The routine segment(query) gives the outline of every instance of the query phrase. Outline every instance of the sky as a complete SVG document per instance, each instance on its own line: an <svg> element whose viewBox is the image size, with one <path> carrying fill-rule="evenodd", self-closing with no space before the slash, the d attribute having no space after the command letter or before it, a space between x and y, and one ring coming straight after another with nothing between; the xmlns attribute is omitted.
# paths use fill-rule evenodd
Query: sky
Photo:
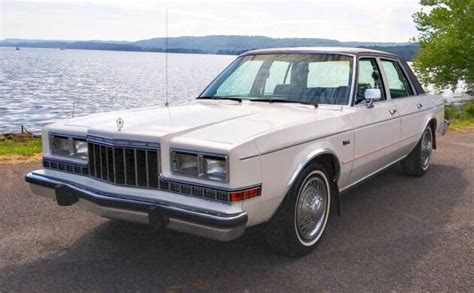
<svg viewBox="0 0 474 293"><path fill-rule="evenodd" d="M0 0L0 39L11 38L67 40L121 40L132 41L165 36L166 10L168 10L168 33L169 37L182 36L226 35L260 35L272 37L296 37L325 38L343 41L406 42L417 33L411 15L421 9L418 0L317 0L277 1L255 0L251 1L221 0L194 1L186 0L165 1L155 0L106 0L84 1L52 0L36 0L24 1Z"/></svg>

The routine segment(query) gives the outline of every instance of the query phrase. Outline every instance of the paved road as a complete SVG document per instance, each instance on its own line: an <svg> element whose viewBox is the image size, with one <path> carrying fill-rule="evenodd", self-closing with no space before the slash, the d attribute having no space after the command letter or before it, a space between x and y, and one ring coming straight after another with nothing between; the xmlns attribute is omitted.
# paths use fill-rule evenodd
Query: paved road
<svg viewBox="0 0 474 293"><path fill-rule="evenodd" d="M474 134L450 135L440 140L430 172L421 178L406 178L397 166L346 194L343 200L343 216L332 218L328 230L319 246L312 254L300 259L292 259L274 255L268 250L257 228L232 243L221 243L173 232L154 234L145 226L105 220L72 207L60 208L51 201L32 195L23 180L23 175L28 171L39 168L39 164L0 165L0 291L62 291L66 290L123 291L254 291L386 291L390 290L405 291L433 290L474 292Z"/></svg>

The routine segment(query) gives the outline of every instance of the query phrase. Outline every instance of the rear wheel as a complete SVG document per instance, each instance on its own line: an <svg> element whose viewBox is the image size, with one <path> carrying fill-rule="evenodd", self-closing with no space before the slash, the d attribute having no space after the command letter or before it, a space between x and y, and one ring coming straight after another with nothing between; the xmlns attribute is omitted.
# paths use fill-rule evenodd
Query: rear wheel
<svg viewBox="0 0 474 293"><path fill-rule="evenodd" d="M432 130L429 125L424 131L422 136L420 140L416 146L412 151L402 162L402 168L405 174L418 177L423 175L428 169L431 163L431 158L433 147L433 134Z"/></svg>
<svg viewBox="0 0 474 293"><path fill-rule="evenodd" d="M272 249L278 253L289 256L302 256L308 254L317 244L323 234L329 217L333 186L327 171L321 164L313 163L304 169L287 195L281 206L267 227L266 236L267 242Z"/></svg>

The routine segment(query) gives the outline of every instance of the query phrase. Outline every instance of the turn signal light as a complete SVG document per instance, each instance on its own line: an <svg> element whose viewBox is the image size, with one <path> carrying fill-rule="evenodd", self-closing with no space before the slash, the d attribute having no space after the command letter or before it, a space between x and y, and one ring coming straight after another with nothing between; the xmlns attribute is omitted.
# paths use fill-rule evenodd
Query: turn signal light
<svg viewBox="0 0 474 293"><path fill-rule="evenodd" d="M230 195L230 201L233 202L245 200L255 197L260 196L261 194L261 186L257 187L241 191L236 192L232 192Z"/></svg>

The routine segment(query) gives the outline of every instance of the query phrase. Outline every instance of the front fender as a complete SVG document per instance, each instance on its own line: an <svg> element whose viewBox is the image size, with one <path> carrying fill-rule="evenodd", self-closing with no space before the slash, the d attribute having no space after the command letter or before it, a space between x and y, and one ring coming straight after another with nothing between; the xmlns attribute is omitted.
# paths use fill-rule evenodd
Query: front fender
<svg viewBox="0 0 474 293"><path fill-rule="evenodd" d="M287 185L288 189L291 187L305 167L311 162L319 157L323 155L331 155L335 160L334 164L335 170L335 180L339 179L340 171L340 163L335 152L327 146L322 146L305 155L299 162L293 172Z"/></svg>

